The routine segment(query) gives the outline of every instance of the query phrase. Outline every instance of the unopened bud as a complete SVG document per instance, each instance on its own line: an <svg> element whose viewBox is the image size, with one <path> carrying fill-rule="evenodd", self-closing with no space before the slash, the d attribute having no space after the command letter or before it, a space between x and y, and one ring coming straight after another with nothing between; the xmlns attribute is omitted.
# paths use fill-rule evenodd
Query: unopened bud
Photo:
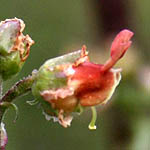
<svg viewBox="0 0 150 150"><path fill-rule="evenodd" d="M0 126L0 148L1 150L5 150L5 147L7 143L8 139L7 140L7 135L4 123L1 123Z"/></svg>
<svg viewBox="0 0 150 150"><path fill-rule="evenodd" d="M13 19L8 19L0 23L0 75L2 76L3 80L5 80L18 73L21 69L23 65L29 54L31 45L35 42L27 35L25 37L22 33L25 27L25 25L23 21L19 19L15 18Z"/></svg>

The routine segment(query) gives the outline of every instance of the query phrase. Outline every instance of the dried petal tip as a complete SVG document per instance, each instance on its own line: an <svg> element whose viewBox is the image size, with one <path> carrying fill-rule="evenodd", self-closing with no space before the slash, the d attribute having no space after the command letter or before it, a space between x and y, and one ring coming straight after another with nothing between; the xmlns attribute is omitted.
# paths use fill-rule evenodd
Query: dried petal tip
<svg viewBox="0 0 150 150"><path fill-rule="evenodd" d="M89 58L88 53L86 49L86 47L87 46L83 45L81 51L80 57L74 62L74 66L79 66L77 65L81 64L85 62L89 62Z"/></svg>
<svg viewBox="0 0 150 150"><path fill-rule="evenodd" d="M130 46L132 42L131 40L130 42L131 37L135 34L129 30L125 29L121 31L115 38L111 46L111 57L112 59L117 61L119 59L122 57Z"/></svg>
<svg viewBox="0 0 150 150"><path fill-rule="evenodd" d="M4 150L8 140L7 137L7 133L6 132L4 123L1 123L0 128L0 149Z"/></svg>
<svg viewBox="0 0 150 150"><path fill-rule="evenodd" d="M69 127L70 125L71 127L71 123L73 118L72 116L68 116L64 117L63 114L58 117L59 121L59 124L63 126L65 128Z"/></svg>

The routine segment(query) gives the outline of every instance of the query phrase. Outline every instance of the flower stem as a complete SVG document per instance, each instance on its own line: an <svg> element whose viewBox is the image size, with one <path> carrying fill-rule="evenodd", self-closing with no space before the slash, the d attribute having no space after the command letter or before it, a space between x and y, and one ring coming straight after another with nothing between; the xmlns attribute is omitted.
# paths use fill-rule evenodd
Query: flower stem
<svg viewBox="0 0 150 150"><path fill-rule="evenodd" d="M2 120L3 116L5 112L8 107L3 106L3 105L5 102L10 103L12 103L14 99L15 99L20 96L22 96L29 92L30 90L31 92L31 88L34 81L35 77L34 75L30 76L29 76L25 78L24 79L19 81L13 86L11 86L13 87L9 89L0 100L0 123Z"/></svg>
<svg viewBox="0 0 150 150"><path fill-rule="evenodd" d="M3 85L3 81L1 75L0 78L0 103L1 101L2 95ZM2 109L0 105L0 122L1 122L4 111L3 107Z"/></svg>
<svg viewBox="0 0 150 150"><path fill-rule="evenodd" d="M7 91L1 99L1 102L11 102L16 98L25 94L30 91L31 91L31 88L34 81L34 76L29 76L25 78L24 79L17 82L12 88Z"/></svg>
<svg viewBox="0 0 150 150"><path fill-rule="evenodd" d="M18 82L3 95L5 96L2 96L2 80L0 80L0 97L1 95L0 100L0 125L3 124L3 120L5 115L6 110L11 106L13 106L15 108L17 114L17 112L17 108L14 103L13 105L13 100L20 96L22 96L28 92L31 91L31 88L35 78L35 75L31 75L33 76L29 76ZM2 130L0 130L0 150L5 150L5 147L7 143L7 136L6 134L6 139L5 137L3 138L4 135L2 134ZM16 113L16 117L17 115ZM6 133L6 130L5 131Z"/></svg>
<svg viewBox="0 0 150 150"><path fill-rule="evenodd" d="M0 100L2 97L3 92L2 94L3 91L3 81L0 75Z"/></svg>

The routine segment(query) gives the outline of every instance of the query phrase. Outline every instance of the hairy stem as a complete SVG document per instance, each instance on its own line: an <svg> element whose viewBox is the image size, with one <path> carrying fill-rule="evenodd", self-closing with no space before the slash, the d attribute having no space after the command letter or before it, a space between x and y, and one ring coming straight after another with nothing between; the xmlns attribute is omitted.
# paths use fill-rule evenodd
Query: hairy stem
<svg viewBox="0 0 150 150"><path fill-rule="evenodd" d="M16 106L12 103L13 101L13 100L20 96L24 95L25 94L30 91L31 91L31 88L33 83L35 79L35 75L31 75L33 76L29 76L25 78L24 79L19 81L7 91L4 95L3 97L2 94L1 94L0 103L0 150L5 150L5 147L7 143L7 134L5 129L4 128L2 132L2 127L3 121L5 114L6 110L11 106ZM2 92L2 87L1 85L3 84L0 84L1 88L0 89L0 93L3 93ZM17 107L15 109L17 112ZM5 135L2 133L5 132Z"/></svg>
<svg viewBox="0 0 150 150"><path fill-rule="evenodd" d="M20 96L25 94L31 90L31 87L33 83L34 79L34 77L32 76L31 76L24 78L24 79L17 82L12 88L7 91L3 97L2 96L1 102L11 102L16 98Z"/></svg>
<svg viewBox="0 0 150 150"><path fill-rule="evenodd" d="M24 79L17 82L13 87L8 90L0 100L0 121L2 121L2 118L6 109L8 108L6 106L5 108L2 104L5 102L9 102L9 103L13 102L13 100L20 96L24 95L25 94L30 91L31 91L31 88L35 78L35 76L29 76L25 78Z"/></svg>

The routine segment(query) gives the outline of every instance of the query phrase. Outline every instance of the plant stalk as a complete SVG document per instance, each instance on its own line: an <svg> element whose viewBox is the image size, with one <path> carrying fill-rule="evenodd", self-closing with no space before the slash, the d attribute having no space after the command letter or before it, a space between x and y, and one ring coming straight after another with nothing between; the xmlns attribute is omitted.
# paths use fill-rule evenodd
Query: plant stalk
<svg viewBox="0 0 150 150"><path fill-rule="evenodd" d="M35 78L34 74L33 76L29 76L25 78L24 79L19 81L2 96L0 100L0 121L1 123L4 114L7 108L8 107L4 107L2 104L5 102L12 103L14 100L15 99L26 94L30 91L31 91L31 88Z"/></svg>
<svg viewBox="0 0 150 150"><path fill-rule="evenodd" d="M2 98L3 90L3 81L0 75L0 100Z"/></svg>

